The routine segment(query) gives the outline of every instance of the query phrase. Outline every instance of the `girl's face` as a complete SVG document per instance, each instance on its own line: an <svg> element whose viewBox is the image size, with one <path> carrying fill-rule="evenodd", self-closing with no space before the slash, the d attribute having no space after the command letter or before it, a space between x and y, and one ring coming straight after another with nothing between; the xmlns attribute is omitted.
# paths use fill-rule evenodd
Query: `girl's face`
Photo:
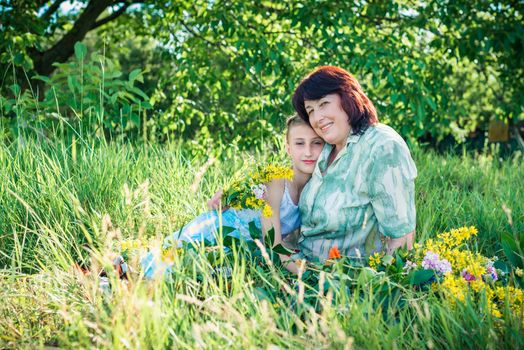
<svg viewBox="0 0 524 350"><path fill-rule="evenodd" d="M305 100L304 102L305 108L308 114L310 123L319 136L328 143L336 146L337 150L345 146L350 132L350 126L348 121L348 117L341 105L341 97L336 93L332 94L329 94L317 100Z"/></svg>
<svg viewBox="0 0 524 350"><path fill-rule="evenodd" d="M292 159L294 170L307 174L312 174L314 170L316 162L323 148L324 142L315 132L312 128L305 124L301 124L299 125L291 126L289 130L286 146L287 153Z"/></svg>

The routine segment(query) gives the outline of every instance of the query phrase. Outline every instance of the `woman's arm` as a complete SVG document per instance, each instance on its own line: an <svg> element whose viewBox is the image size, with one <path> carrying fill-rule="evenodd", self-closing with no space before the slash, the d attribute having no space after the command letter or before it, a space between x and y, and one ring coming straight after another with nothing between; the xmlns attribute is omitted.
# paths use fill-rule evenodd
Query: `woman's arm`
<svg viewBox="0 0 524 350"><path fill-rule="evenodd" d="M406 246L408 249L412 249L416 227L415 180L417 174L416 167L407 147L402 140L384 140L375 151L368 177L370 199L372 207L380 228L380 232L388 238L384 247L387 253L391 253L398 248Z"/></svg>

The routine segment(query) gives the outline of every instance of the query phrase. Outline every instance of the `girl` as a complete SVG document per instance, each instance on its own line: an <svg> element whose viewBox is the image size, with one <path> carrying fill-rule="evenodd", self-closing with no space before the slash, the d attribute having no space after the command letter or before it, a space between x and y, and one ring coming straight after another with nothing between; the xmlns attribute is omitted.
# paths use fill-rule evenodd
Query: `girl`
<svg viewBox="0 0 524 350"><path fill-rule="evenodd" d="M214 210L201 214L181 229L167 237L164 241L164 249L175 245L181 246L183 241L188 242L208 242L214 245L221 225L233 228L227 235L242 239L251 240L249 232L249 223L254 222L256 226L265 233L273 227L275 234L274 245L278 244L291 233L299 228L301 223L298 205L299 198L303 188L310 178L322 149L324 142L304 120L295 115L287 120L286 145L286 150L292 161L293 175L292 180L276 179L267 184L267 201L272 209L272 216L267 218L262 216L259 211L244 209L239 210L227 209L219 215L216 209L218 209L222 192L220 191L208 202L208 206ZM140 260L146 278L151 278L162 264L166 269L170 269L167 265L163 263L150 251ZM291 271L294 267L287 266Z"/></svg>

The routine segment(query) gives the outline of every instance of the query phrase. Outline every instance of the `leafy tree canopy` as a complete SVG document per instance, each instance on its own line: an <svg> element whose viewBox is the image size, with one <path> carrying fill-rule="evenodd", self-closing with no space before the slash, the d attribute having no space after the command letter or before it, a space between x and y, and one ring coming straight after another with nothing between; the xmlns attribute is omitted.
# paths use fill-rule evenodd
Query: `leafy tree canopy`
<svg viewBox="0 0 524 350"><path fill-rule="evenodd" d="M333 64L346 68L358 78L376 105L381 119L395 127L407 138L437 140L449 135L466 135L477 128L485 128L488 121L498 119L514 124L523 119L524 64L522 50L524 44L523 3L512 1L420 1L410 0L357 2L337 1L271 1L245 2L221 0L171 1L153 1L134 4L130 1L88 0L72 2L77 8L68 12L60 11L59 6L64 1L16 1L20 6L3 7L2 16L2 61L47 75L52 71L41 69L44 58L52 57L53 48L74 33L82 41L89 31L96 29L92 47L99 46L103 36L111 54L121 63L130 62L123 41L136 46L135 57L144 57L145 87L151 96L153 108L148 117L159 138L174 134L178 137L241 142L249 146L275 136L286 115L292 113L290 97L301 77L318 65ZM73 53L60 50L61 56L52 60L62 62ZM151 44L140 50L137 37Z"/></svg>

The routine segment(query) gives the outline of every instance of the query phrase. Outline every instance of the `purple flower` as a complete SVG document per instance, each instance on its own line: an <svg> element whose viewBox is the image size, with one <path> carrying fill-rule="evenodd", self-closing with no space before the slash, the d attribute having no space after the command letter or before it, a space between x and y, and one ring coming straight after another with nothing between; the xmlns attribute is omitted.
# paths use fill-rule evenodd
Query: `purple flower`
<svg viewBox="0 0 524 350"><path fill-rule="evenodd" d="M469 273L466 269L463 269L461 272L461 276L468 282L476 280L476 278L473 274Z"/></svg>
<svg viewBox="0 0 524 350"><path fill-rule="evenodd" d="M493 282L497 281L498 279L498 274L496 270L493 265L493 261L488 261L486 268L487 273L488 274L484 276L490 276Z"/></svg>
<svg viewBox="0 0 524 350"><path fill-rule="evenodd" d="M452 272L451 263L446 259L440 259L439 254L431 251L427 251L425 256L422 262L422 268L430 270L434 270L439 273L444 274Z"/></svg>

